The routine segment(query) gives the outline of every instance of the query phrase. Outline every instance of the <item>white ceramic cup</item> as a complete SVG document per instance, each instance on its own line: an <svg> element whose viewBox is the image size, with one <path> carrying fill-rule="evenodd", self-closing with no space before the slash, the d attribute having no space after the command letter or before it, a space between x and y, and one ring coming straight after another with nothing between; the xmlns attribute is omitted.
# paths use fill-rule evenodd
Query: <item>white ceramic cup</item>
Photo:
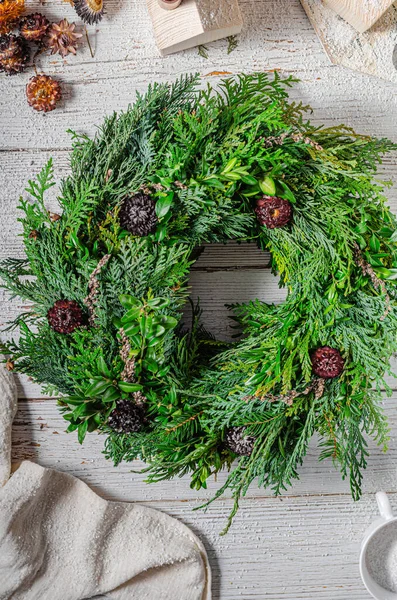
<svg viewBox="0 0 397 600"><path fill-rule="evenodd" d="M391 508L387 495L383 492L377 492L376 498L380 514L380 518L375 521L368 529L366 532L362 543L360 557L360 571L362 579L369 593L377 600L397 600L397 593L395 593L385 589L378 584L368 572L366 560L368 545L373 536L383 528L385 529L392 523L397 521L397 517L394 517Z"/></svg>

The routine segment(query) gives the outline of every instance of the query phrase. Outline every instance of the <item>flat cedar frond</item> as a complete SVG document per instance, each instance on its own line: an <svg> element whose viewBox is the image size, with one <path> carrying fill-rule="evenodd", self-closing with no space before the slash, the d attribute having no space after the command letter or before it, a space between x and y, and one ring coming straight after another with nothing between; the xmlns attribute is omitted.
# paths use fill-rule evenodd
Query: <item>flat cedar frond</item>
<svg viewBox="0 0 397 600"><path fill-rule="evenodd" d="M227 528L253 481L280 494L296 479L313 433L320 435L321 459L331 459L350 482L353 497L358 500L368 453L367 435L386 450L389 432L380 404L390 357L397 349L397 222L385 203L385 183L374 177L384 154L397 148L390 141L361 135L344 126L325 128L306 120L310 107L288 100L288 91L296 79L275 74L238 75L223 81L217 88L200 86L198 75L187 75L171 83L152 84L126 111L107 117L93 139L72 132L71 173L60 182L59 216L47 213L45 194L54 183L51 160L27 187L28 197L19 201L26 258L1 261L0 278L10 293L32 303L31 309L19 315L9 326L20 334L1 346L11 357L16 371L27 374L50 394L64 394L58 401L69 432L76 432L81 443L88 432L99 431L106 435L105 454L115 462L143 459L151 483L189 474L192 489L205 488L210 477L225 468L231 471L215 498L230 490L235 501ZM270 266L288 292L285 302L276 306L257 300L230 307L243 337L231 345L216 340L202 327L200 306L193 306L190 328L181 327L182 310L189 294L189 269L198 256L194 249L208 242L225 242L231 239L254 242L272 254Z"/></svg>

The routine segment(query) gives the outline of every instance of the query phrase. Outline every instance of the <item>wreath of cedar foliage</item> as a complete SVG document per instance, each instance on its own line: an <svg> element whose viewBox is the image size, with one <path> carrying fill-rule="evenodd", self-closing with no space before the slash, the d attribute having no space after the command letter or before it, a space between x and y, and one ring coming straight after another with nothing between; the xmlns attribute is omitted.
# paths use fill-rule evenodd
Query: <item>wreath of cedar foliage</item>
<svg viewBox="0 0 397 600"><path fill-rule="evenodd" d="M321 459L330 458L350 480L353 498L358 499L367 456L366 433L386 448L388 429L380 404L390 357L396 350L397 219L385 205L384 184L373 178L382 155L396 147L387 140L358 135L346 127L323 128L303 119L307 107L288 101L287 90L295 81L259 73L226 79L215 89L198 87L198 77L186 76L172 84L155 84L125 112L108 117L94 139L74 134L70 174L60 184L60 216L47 213L44 193L53 185L51 160L27 189L30 199L21 199L23 235L27 258L3 260L0 272L6 289L33 304L9 326L19 328L20 336L4 344L10 367L44 385L47 393L60 395L59 404L70 431L77 431L80 443L88 432L99 431L107 435L104 453L115 462L144 459L150 483L190 473L192 488L206 487L208 478L225 468L231 471L215 498L230 488L236 501L229 523L253 480L278 494L293 482L314 431L320 435ZM188 295L188 278L197 245L228 240L250 241L271 252L272 269L288 292L285 302L276 306L257 300L232 307L243 336L233 344L216 341L200 324L200 309L194 306L192 326L188 331L181 326L181 314Z"/></svg>

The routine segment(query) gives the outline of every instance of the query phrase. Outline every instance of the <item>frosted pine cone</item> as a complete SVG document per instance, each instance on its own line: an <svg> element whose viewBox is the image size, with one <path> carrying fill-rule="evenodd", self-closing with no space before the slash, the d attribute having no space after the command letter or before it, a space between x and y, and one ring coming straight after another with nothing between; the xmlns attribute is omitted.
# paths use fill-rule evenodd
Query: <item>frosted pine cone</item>
<svg viewBox="0 0 397 600"><path fill-rule="evenodd" d="M155 201L145 194L140 193L134 196L125 198L120 210L119 217L120 223L122 227L134 235L143 237L154 231L158 222L155 210Z"/></svg>
<svg viewBox="0 0 397 600"><path fill-rule="evenodd" d="M339 350L332 348L328 346L324 346L317 349L311 356L313 373L322 378L334 378L340 375L344 368L344 361L339 351Z"/></svg>
<svg viewBox="0 0 397 600"><path fill-rule="evenodd" d="M226 445L231 451L240 456L250 456L253 450L256 439L254 436L245 435L246 427L232 427L227 431L226 438Z"/></svg>
<svg viewBox="0 0 397 600"><path fill-rule="evenodd" d="M257 200L257 204L255 211L258 220L261 225L265 225L268 229L281 228L290 222L292 215L292 208L290 202L284 199L274 196L263 196L261 199Z"/></svg>

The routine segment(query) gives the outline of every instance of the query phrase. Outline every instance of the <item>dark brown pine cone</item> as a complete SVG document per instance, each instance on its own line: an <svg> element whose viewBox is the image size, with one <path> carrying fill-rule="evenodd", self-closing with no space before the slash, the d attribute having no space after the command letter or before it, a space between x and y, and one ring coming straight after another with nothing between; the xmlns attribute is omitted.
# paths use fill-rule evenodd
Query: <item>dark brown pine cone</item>
<svg viewBox="0 0 397 600"><path fill-rule="evenodd" d="M290 222L292 215L292 208L290 202L284 199L274 196L262 196L262 198L258 199L255 211L258 220L260 224L265 226L269 229L280 228L284 226Z"/></svg>
<svg viewBox="0 0 397 600"><path fill-rule="evenodd" d="M116 407L111 413L106 424L117 433L135 433L141 430L145 422L145 409L144 405L140 404L139 405L130 400L118 400L116 403Z"/></svg>
<svg viewBox="0 0 397 600"><path fill-rule="evenodd" d="M313 373L322 378L334 378L340 375L344 368L344 360L338 350L327 346L319 348L313 352L311 356Z"/></svg>
<svg viewBox="0 0 397 600"><path fill-rule="evenodd" d="M155 210L155 201L147 195L142 193L139 193L134 196L128 197L123 201L119 214L120 225L125 229L134 235L142 237L146 236L154 231L158 222Z"/></svg>
<svg viewBox="0 0 397 600"><path fill-rule="evenodd" d="M84 320L83 313L77 302L70 300L58 300L51 309L50 308L47 314L47 318L50 326L56 332L64 334L69 334L82 325Z"/></svg>

